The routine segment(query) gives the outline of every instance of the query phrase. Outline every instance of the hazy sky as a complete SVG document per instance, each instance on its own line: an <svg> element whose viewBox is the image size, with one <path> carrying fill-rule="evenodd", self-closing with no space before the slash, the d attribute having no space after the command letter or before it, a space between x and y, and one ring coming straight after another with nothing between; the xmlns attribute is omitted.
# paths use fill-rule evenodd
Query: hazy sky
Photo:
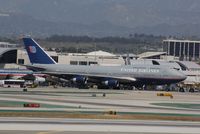
<svg viewBox="0 0 200 134"><path fill-rule="evenodd" d="M19 25L23 23L23 19L29 19L32 17L33 20L28 20L31 22L37 26L40 24L42 28L44 24L50 23L49 27L45 27L45 30L48 31L50 26L51 27L55 25L59 27L59 24L63 26L67 23L79 24L79 27L77 27L77 32L80 28L84 28L83 32L88 31L86 25L89 25L92 30L96 30L97 32L102 29L106 29L112 27L113 29L106 32L110 32L117 27L119 32L124 26L129 29L134 28L136 32L138 31L150 33L157 30L158 34L164 30L170 32L170 30L176 29L181 30L183 26L185 32L192 29L196 30L195 26L200 24L200 0L0 0L0 19L5 20L5 14L9 14L10 18L5 22L3 24L9 23L10 25L16 21L14 20L19 20ZM22 28L16 25L15 27ZM31 26L27 26L28 29ZM179 31L176 30L178 34Z"/></svg>
<svg viewBox="0 0 200 134"><path fill-rule="evenodd" d="M199 0L0 0L0 11L12 12L26 14L30 15L38 19L46 20L51 21L55 21L72 22L88 24L95 23L103 21L107 21L116 24L132 27L140 25L149 25L152 23L156 24L163 23L186 23L184 17L189 17L189 19L194 19L199 17L200 10L199 6L200 2Z"/></svg>

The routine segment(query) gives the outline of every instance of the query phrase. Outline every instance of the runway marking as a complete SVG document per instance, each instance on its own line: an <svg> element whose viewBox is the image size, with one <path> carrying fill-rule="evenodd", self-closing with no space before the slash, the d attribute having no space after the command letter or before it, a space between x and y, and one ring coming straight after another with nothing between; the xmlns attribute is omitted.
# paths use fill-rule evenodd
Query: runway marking
<svg viewBox="0 0 200 134"><path fill-rule="evenodd" d="M38 134L52 134L60 132L61 132L63 131L56 130L54 131L41 132L35 133Z"/></svg>

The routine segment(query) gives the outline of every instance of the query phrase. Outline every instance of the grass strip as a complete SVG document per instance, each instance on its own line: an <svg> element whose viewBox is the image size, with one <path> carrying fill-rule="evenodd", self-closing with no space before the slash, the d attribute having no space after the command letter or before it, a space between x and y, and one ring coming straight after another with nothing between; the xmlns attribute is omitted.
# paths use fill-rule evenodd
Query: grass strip
<svg viewBox="0 0 200 134"><path fill-rule="evenodd" d="M70 112L66 111L67 112L61 111L28 111L16 110L12 111L6 110L1 110L0 113L0 117L33 117L52 118L77 118L96 119L118 119L137 120L163 120L182 121L200 121L200 115L195 115L177 114L164 114L146 113L120 113L120 112L115 115L112 115L107 112L95 112L89 111L91 112L69 111Z"/></svg>

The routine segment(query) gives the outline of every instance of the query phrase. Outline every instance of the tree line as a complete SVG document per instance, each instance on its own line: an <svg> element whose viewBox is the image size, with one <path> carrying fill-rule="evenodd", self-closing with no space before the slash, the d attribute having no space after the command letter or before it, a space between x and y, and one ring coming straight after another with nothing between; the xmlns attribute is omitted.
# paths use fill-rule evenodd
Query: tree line
<svg viewBox="0 0 200 134"><path fill-rule="evenodd" d="M97 37L83 36L63 35L54 35L44 38L33 38L48 50L54 50L58 52L73 52L71 53L78 52L89 52L97 50L102 50L114 53L133 53L137 54L146 51L160 51L162 48L162 40L166 38L162 36L149 35L145 34L130 34L129 36L125 37L111 37L113 36L105 37ZM22 44L22 41L19 41L19 38L8 38L0 37L0 41L6 41L12 43Z"/></svg>
<svg viewBox="0 0 200 134"><path fill-rule="evenodd" d="M79 43L80 42L84 42L88 43L95 42L99 43L99 42L116 43L123 43L127 44L134 43L151 43L163 41L162 40L166 37L162 36L158 36L142 34L130 34L129 37L115 37L111 36L107 37L97 37L81 36L76 36L68 35L70 36L62 35L53 35L49 37L48 37L44 40L55 42L75 42Z"/></svg>

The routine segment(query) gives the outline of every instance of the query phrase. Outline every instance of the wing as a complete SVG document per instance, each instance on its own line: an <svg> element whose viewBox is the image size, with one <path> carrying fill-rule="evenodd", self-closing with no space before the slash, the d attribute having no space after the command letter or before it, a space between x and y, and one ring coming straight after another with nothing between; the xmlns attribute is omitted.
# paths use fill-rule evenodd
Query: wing
<svg viewBox="0 0 200 134"><path fill-rule="evenodd" d="M112 79L117 80L121 83L135 82L136 80L135 78L131 77L127 77L115 76L105 75L89 74L72 73L69 73L57 71L53 72L44 71L41 73L47 74L49 75L58 77L63 78L69 80L77 76L83 76L87 78L89 80L87 81L93 82L97 82L107 79Z"/></svg>
<svg viewBox="0 0 200 134"><path fill-rule="evenodd" d="M24 66L28 69L36 72L41 71L45 71L46 69L42 67L38 67L33 65L23 65L19 64L20 66Z"/></svg>

